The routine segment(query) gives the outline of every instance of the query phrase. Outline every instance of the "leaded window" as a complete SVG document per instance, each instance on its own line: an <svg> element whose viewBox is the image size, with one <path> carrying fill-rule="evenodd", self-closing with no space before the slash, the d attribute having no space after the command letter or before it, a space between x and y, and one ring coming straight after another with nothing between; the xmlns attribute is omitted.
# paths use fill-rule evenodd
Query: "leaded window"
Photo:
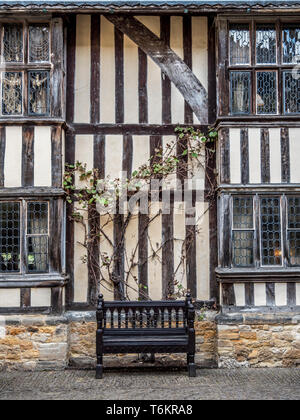
<svg viewBox="0 0 300 420"><path fill-rule="evenodd" d="M229 25L228 41L229 45L229 64L230 104L229 108L232 115L255 114L261 115L292 114L300 113L300 24L273 23L253 22L249 23L233 23Z"/></svg>
<svg viewBox="0 0 300 420"><path fill-rule="evenodd" d="M4 23L0 24L0 28L2 32L1 41L1 56L2 66L6 70L1 72L1 115L4 117L12 116L16 117L21 116L46 116L50 115L50 73L51 69L50 56L50 23L29 23L25 21L21 23Z"/></svg>
<svg viewBox="0 0 300 420"><path fill-rule="evenodd" d="M233 254L233 265L237 267L249 267L253 266L254 262L253 250L254 248L253 244L254 236L253 207L253 201L252 197L233 197L233 230L232 234Z"/></svg>
<svg viewBox="0 0 300 420"><path fill-rule="evenodd" d="M48 258L49 230L49 201L29 201L23 200L15 202L4 201L0 202L0 273L47 273L49 268Z"/></svg>
<svg viewBox="0 0 300 420"><path fill-rule="evenodd" d="M235 268L268 268L295 267L300 266L300 196L292 195L272 195L263 196L257 195L232 195L232 222L231 245L231 266Z"/></svg>

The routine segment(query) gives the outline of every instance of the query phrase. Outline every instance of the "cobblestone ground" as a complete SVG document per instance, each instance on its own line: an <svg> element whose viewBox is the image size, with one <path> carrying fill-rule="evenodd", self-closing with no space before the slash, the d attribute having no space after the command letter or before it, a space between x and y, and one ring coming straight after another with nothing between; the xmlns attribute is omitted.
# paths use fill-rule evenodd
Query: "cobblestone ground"
<svg viewBox="0 0 300 420"><path fill-rule="evenodd" d="M153 372L147 371L117 371L106 371L103 380L94 380L94 371L82 371L76 370L41 372L0 372L0 400L23 399L47 399L51 400L62 399L80 399L84 400L95 399L101 400L114 399L125 400L132 399L137 400L150 399L158 400L163 399L176 400L183 399L190 400L213 399L217 400L226 399L279 399L300 400L300 369L243 369L228 370L220 369L209 369L198 370L197 378L189 378L184 371L157 371Z"/></svg>

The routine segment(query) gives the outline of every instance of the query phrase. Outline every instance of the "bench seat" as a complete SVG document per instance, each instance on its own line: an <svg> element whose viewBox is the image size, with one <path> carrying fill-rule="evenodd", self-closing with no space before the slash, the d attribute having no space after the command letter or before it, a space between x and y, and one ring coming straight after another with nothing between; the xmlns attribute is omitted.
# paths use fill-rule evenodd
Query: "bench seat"
<svg viewBox="0 0 300 420"><path fill-rule="evenodd" d="M194 359L195 349L195 337L194 322L195 312L192 304L190 295L187 295L186 301L173 301L129 302L120 301L118 302L105 302L101 294L98 301L97 318L97 330L96 343L97 359L96 378L102 378L103 372L103 354L151 353L154 361L154 353L187 353L188 368L189 376L196 376Z"/></svg>

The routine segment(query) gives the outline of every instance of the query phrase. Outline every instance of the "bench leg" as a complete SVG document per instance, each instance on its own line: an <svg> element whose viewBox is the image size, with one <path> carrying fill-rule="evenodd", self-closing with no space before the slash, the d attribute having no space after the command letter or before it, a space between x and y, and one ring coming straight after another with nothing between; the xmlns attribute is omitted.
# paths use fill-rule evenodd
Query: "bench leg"
<svg viewBox="0 0 300 420"><path fill-rule="evenodd" d="M187 358L188 370L189 377L196 377L196 370L195 359L195 355L193 354L187 354Z"/></svg>
<svg viewBox="0 0 300 420"><path fill-rule="evenodd" d="M96 379L102 379L103 375L103 358L104 357L101 356L97 357L96 374Z"/></svg>

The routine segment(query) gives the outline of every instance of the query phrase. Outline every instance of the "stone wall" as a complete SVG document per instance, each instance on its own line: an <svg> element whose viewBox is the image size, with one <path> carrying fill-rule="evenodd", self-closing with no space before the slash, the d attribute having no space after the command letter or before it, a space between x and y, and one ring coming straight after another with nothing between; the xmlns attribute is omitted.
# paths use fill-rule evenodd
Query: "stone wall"
<svg viewBox="0 0 300 420"><path fill-rule="evenodd" d="M218 362L218 366L222 368L249 367L292 367L300 366L300 315L282 314L235 314L231 315L219 315L216 320L217 324L218 338L217 342Z"/></svg>
<svg viewBox="0 0 300 420"><path fill-rule="evenodd" d="M66 367L68 363L67 357L68 341L68 328L67 321L64 317L38 316L2 316L0 320L0 369L48 370L51 369L62 369Z"/></svg>
<svg viewBox="0 0 300 420"><path fill-rule="evenodd" d="M300 315L275 313L271 314L246 313L228 314L217 314L211 310L204 313L197 313L195 325L196 331L196 362L199 367L208 368L217 367L224 368L247 367L277 367L300 366ZM88 368L94 368L96 363L95 352L95 335L96 329L95 314L91 312L70 312L62 316L32 315L5 316L0 317L0 369L42 370L51 369L63 369L67 367ZM136 355L105 356L104 365L108 367L131 366L144 366L144 357ZM186 364L186 355L170 355L164 354L156 356L156 366L177 366Z"/></svg>

